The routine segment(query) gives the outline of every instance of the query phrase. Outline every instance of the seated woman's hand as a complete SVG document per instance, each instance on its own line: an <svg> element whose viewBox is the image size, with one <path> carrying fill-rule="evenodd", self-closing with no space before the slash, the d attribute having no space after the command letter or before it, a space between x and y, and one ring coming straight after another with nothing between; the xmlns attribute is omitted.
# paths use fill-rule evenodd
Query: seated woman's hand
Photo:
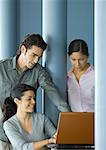
<svg viewBox="0 0 106 150"><path fill-rule="evenodd" d="M56 144L56 138L53 137L49 139L49 144L53 143Z"/></svg>
<svg viewBox="0 0 106 150"><path fill-rule="evenodd" d="M55 138L56 140L57 135L57 131L53 136L53 138Z"/></svg>

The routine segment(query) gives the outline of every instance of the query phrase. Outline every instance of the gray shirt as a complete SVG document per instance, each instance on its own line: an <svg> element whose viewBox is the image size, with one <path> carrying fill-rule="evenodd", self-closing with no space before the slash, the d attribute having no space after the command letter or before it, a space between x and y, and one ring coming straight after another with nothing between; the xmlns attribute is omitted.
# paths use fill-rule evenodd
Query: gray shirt
<svg viewBox="0 0 106 150"><path fill-rule="evenodd" d="M2 108L4 100L6 97L10 96L11 89L17 84L19 83L23 83L28 84L36 88L36 89L40 86L45 89L45 93L46 92L48 96L51 100L57 107L60 111L70 111L70 108L67 103L63 100L58 92L58 91L55 86L50 76L44 67L43 67L38 63L31 69L27 69L27 70L21 73L17 70L16 65L16 60L17 56L15 56L15 57L1 61L0 62L0 107ZM5 141L6 139L5 134L3 132L2 124L0 120L0 139ZM0 113L0 117L1 119L1 115Z"/></svg>
<svg viewBox="0 0 106 150"><path fill-rule="evenodd" d="M36 89L40 86L45 89L45 91L53 103L57 106L60 111L69 111L70 109L67 103L63 100L58 92L58 91L55 86L50 76L44 67L43 67L38 63L31 69L27 69L27 70L21 73L17 70L16 65L16 56L10 59L7 59L3 61L0 61L0 103L2 107L5 98L9 96L10 96L11 89L17 84L19 83L23 83L28 84L36 88Z"/></svg>
<svg viewBox="0 0 106 150"><path fill-rule="evenodd" d="M15 115L6 121L5 121L4 125L4 129L6 134L10 141L13 147L13 150L34 150L33 144L34 140L36 143L36 141L45 140L43 139L47 138L47 134L50 138L51 137L55 134L56 130L53 125L48 118L44 115L40 113L33 113L32 116L32 132L30 133L28 133L24 130L22 128L18 119L16 115Z"/></svg>

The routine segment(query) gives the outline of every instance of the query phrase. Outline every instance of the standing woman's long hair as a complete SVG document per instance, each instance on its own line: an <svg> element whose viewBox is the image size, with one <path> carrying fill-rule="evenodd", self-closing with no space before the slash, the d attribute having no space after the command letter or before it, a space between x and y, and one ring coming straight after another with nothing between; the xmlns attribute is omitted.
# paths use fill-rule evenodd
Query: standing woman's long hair
<svg viewBox="0 0 106 150"><path fill-rule="evenodd" d="M17 110L17 106L15 102L14 103L14 98L18 98L18 100L21 100L22 95L23 97L24 92L31 90L32 91L35 93L35 97L36 96L36 92L35 88L29 85L25 84L19 84L17 85L13 88L13 89L11 93L11 96L6 98L3 105L3 122L4 122L14 115L16 114ZM36 112L36 107L35 110Z"/></svg>

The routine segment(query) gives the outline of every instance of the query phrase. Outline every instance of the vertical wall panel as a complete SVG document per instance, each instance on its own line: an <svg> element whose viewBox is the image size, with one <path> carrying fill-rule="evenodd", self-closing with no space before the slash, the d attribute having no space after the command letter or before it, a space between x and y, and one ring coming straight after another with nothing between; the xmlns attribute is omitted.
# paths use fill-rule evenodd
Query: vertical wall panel
<svg viewBox="0 0 106 150"><path fill-rule="evenodd" d="M17 0L17 45L19 45L21 41L22 41L24 36L31 33L40 34L42 34L42 0ZM42 108L42 97L41 88L39 88L37 92L37 111L39 112L43 111L41 110Z"/></svg>
<svg viewBox="0 0 106 150"><path fill-rule="evenodd" d="M95 72L96 80L95 99L95 146L96 150L105 150L106 148L106 121L105 117L106 111L106 70L105 72L106 64L106 14L106 0L96 0L95 3L95 66L96 74Z"/></svg>
<svg viewBox="0 0 106 150"><path fill-rule="evenodd" d="M90 60L91 64L94 64L94 0L67 0L67 43L69 46L69 43L73 40L77 38L80 38L86 41L88 45L90 53ZM68 69L70 68L70 64L69 59L68 57Z"/></svg>
<svg viewBox="0 0 106 150"><path fill-rule="evenodd" d="M67 1L65 0L43 0L43 36L47 42L48 44L48 48L46 54L46 59L45 64L49 71L52 77L54 82L60 91L61 95L66 99L66 67L66 55L67 29ZM45 112L52 120L56 121L56 114L57 112L55 107L46 96L45 99Z"/></svg>
<svg viewBox="0 0 106 150"><path fill-rule="evenodd" d="M16 26L17 28L17 23L16 10L17 12L16 4L16 0L0 0L0 59L4 59L9 57L15 55L16 51L16 39L17 31L15 30L17 30Z"/></svg>
<svg viewBox="0 0 106 150"><path fill-rule="evenodd" d="M16 53L19 47L19 45L21 41L26 34L33 33L37 33L41 34L42 32L42 15L41 17L42 11L42 0L0 0L0 59L8 58L11 56L17 55L16 54ZM38 90L37 99L37 111L40 111L41 113L41 104L42 106L41 97L41 89Z"/></svg>
<svg viewBox="0 0 106 150"><path fill-rule="evenodd" d="M17 0L17 29L18 33L17 31L19 41L21 41L21 40L26 34L31 33L37 33L41 34L42 33L41 29L42 31L42 0Z"/></svg>

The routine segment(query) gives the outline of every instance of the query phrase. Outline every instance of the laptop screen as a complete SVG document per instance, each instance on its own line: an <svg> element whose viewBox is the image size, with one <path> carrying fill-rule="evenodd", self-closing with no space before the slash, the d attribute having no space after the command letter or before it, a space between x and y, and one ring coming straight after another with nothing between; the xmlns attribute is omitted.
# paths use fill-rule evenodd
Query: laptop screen
<svg viewBox="0 0 106 150"><path fill-rule="evenodd" d="M59 118L57 132L57 136L56 143L59 144L88 144L93 145L94 143L94 113L92 112L61 112Z"/></svg>

